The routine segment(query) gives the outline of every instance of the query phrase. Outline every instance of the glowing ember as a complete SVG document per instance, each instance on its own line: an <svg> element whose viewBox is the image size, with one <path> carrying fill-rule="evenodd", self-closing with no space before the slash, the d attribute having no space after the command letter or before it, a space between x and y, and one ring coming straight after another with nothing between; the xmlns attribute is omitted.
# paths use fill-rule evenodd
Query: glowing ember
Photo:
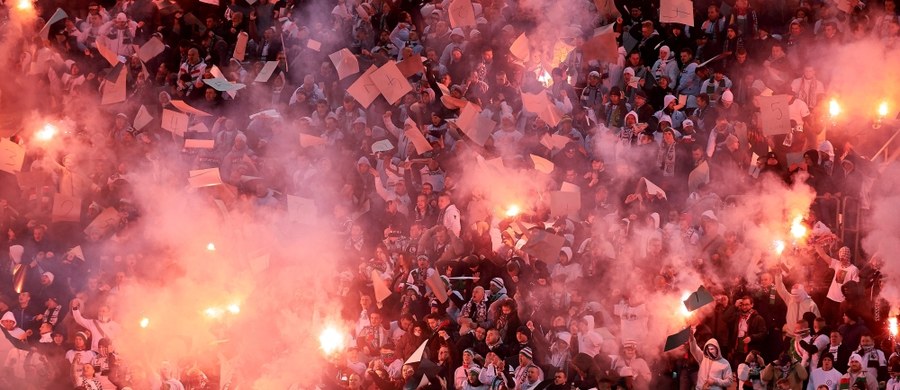
<svg viewBox="0 0 900 390"><path fill-rule="evenodd" d="M237 304L232 304L228 306L227 306L226 310L232 314L239 314L240 312L240 306Z"/></svg>
<svg viewBox="0 0 900 390"><path fill-rule="evenodd" d="M883 118L887 116L889 108L888 109L888 104L886 101L882 101L878 107L878 114L879 118Z"/></svg>
<svg viewBox="0 0 900 390"><path fill-rule="evenodd" d="M799 215L794 218L790 230L791 235L796 239L794 240L799 240L805 237L808 231L807 227L803 223L803 216Z"/></svg>
<svg viewBox="0 0 900 390"><path fill-rule="evenodd" d="M784 241L780 240L777 240L773 241L773 248L776 254L780 256L783 252L785 249L786 245Z"/></svg>
<svg viewBox="0 0 900 390"><path fill-rule="evenodd" d="M145 317L141 319L139 324L141 328L146 328L149 326L150 322L149 318Z"/></svg>
<svg viewBox="0 0 900 390"><path fill-rule="evenodd" d="M343 349L344 347L344 337L338 330L332 327L330 327L323 330L319 337L320 347L326 355L330 355Z"/></svg>
<svg viewBox="0 0 900 390"><path fill-rule="evenodd" d="M832 99L829 103L829 113L832 118L836 117L836 116L840 115L841 111L842 111L841 108L836 99Z"/></svg>
<svg viewBox="0 0 900 390"><path fill-rule="evenodd" d="M57 133L57 128L50 124L46 124L39 130L35 133L35 137L39 140L44 141L48 141L52 139Z"/></svg>
<svg viewBox="0 0 900 390"><path fill-rule="evenodd" d="M506 217L514 217L520 214L521 210L519 206L517 205L511 205L507 208L505 213Z"/></svg>
<svg viewBox="0 0 900 390"><path fill-rule="evenodd" d="M19 0L17 4L17 9L24 11L32 10L33 8L33 4L31 0Z"/></svg>
<svg viewBox="0 0 900 390"><path fill-rule="evenodd" d="M211 242L207 245L206 249L209 251L215 251L216 249L215 244Z"/></svg>
<svg viewBox="0 0 900 390"><path fill-rule="evenodd" d="M205 308L204 313L205 315L210 318L218 318L222 316L224 311L222 309L214 307L210 307L206 309Z"/></svg>
<svg viewBox="0 0 900 390"><path fill-rule="evenodd" d="M888 320L888 328L890 333L892 337L896 337L898 333L898 321L896 316L891 316Z"/></svg>

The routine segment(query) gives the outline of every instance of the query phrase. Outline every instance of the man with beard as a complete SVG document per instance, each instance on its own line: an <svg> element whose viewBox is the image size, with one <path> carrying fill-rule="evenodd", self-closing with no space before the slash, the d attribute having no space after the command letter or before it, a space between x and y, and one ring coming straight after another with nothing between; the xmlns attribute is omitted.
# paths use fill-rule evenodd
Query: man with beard
<svg viewBox="0 0 900 390"><path fill-rule="evenodd" d="M768 331L764 318L753 309L753 300L748 296L744 296L738 300L737 305L739 312L739 317L737 318L735 330L736 340L732 361L739 362L743 362L749 350L759 350L764 344Z"/></svg>
<svg viewBox="0 0 900 390"><path fill-rule="evenodd" d="M876 377L872 375L872 373L863 368L863 358L857 354L852 354L849 359L849 369L847 373L842 376L837 388L842 390L846 389L863 390L878 390L878 383Z"/></svg>

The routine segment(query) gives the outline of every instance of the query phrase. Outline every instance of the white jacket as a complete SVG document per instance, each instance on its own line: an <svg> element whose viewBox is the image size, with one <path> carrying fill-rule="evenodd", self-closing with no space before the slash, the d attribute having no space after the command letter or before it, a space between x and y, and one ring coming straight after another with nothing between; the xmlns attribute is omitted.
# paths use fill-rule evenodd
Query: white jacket
<svg viewBox="0 0 900 390"><path fill-rule="evenodd" d="M808 294L802 285L796 285L796 294L793 294L787 290L784 284L780 273L776 273L776 291L786 304L787 308L786 325L792 326L802 319L803 313L810 312L816 315L816 317L820 317L821 315L816 304Z"/></svg>
<svg viewBox="0 0 900 390"><path fill-rule="evenodd" d="M693 335L690 339L690 347L691 353L695 359L701 364L697 376L696 390L724 390L733 384L733 376L730 364L726 359L722 357L721 350L717 340L713 339L708 340L701 351ZM709 354L707 350L709 346L714 346L716 350L716 354ZM703 385L708 382L712 385L707 388Z"/></svg>

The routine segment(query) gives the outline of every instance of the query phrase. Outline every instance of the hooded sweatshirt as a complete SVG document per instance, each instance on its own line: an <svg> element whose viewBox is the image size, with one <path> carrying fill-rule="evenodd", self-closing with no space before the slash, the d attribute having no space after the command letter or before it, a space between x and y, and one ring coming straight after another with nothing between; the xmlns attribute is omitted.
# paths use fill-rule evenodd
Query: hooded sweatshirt
<svg viewBox="0 0 900 390"><path fill-rule="evenodd" d="M593 357L600 353L602 348L603 340L602 336L594 330L595 328L594 317L591 315L587 315L582 318L587 322L587 332L579 332L577 336L578 346L578 352L586 354Z"/></svg>
<svg viewBox="0 0 900 390"><path fill-rule="evenodd" d="M697 376L696 390L723 390L729 387L733 383L730 363L723 356L718 341L714 338L707 341L704 345L702 350L697 346L695 338L691 337L690 342L691 353L700 366ZM715 354L710 354L708 350L710 345L715 347ZM708 387L704 387L707 382L711 385Z"/></svg>
<svg viewBox="0 0 900 390"><path fill-rule="evenodd" d="M796 294L792 294L792 292L787 290L784 284L780 273L776 273L776 290L787 306L786 324L792 325L801 320L804 313L810 312L816 315L816 317L820 317L821 315L816 304L806 291L803 285L796 285Z"/></svg>

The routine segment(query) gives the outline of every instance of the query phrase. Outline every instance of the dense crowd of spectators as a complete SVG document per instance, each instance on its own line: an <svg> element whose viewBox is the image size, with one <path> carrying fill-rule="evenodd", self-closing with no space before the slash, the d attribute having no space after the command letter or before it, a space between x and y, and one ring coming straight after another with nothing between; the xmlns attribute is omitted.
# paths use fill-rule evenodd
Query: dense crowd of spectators
<svg viewBox="0 0 900 390"><path fill-rule="evenodd" d="M23 162L0 165L0 245L6 272L0 279L2 389L164 389L251 388L249 382L221 376L216 367L165 363L144 372L116 353L116 343L130 336L115 314L117 291L156 272L133 242L144 211L134 195L149 186L186 187L227 207L255 211L289 210L288 196L311 200L320 228L330 230L341 251L331 300L340 301L350 346L328 357L311 350L309 359L329 359L331 370L302 388L426 389L900 389L900 358L888 325L891 306L880 295L886 258L864 253L855 240L841 241L843 222L867 214L878 170L853 148L857 140L826 129L831 80L847 73L830 68L820 54L863 41L876 41L886 54L899 49L900 25L895 0L848 1L695 0L693 26L659 22L670 2L613 0L548 2L487 0L245 1L106 0L99 3L36 1L34 17L23 16L24 2L0 8L6 77L0 90L0 121L5 159L24 149ZM815 199L800 221L810 234L785 250L785 267L751 257L747 230L758 221L724 218L746 198L787 186L813 188ZM690 340L668 352L653 326L673 319L653 304L660 297L680 297L685 275L698 275L715 300L687 317ZM412 89L393 105L380 96L368 105L352 86L368 67L421 58L407 78ZM507 191L471 172L478 169L534 179L537 184L513 211L491 194ZM774 136L760 118L760 99L787 95L790 129ZM29 113L68 125L55 141L67 145L51 153L26 126ZM469 104L492 132L482 140L456 123ZM595 28L610 25L617 44L594 56ZM213 182L189 182L189 173L209 169L219 173ZM475 21L462 27L456 6L471 6ZM356 62L360 71L339 78L338 68ZM560 214L555 203L560 191L572 206ZM352 59L332 60L343 49Z"/></svg>

